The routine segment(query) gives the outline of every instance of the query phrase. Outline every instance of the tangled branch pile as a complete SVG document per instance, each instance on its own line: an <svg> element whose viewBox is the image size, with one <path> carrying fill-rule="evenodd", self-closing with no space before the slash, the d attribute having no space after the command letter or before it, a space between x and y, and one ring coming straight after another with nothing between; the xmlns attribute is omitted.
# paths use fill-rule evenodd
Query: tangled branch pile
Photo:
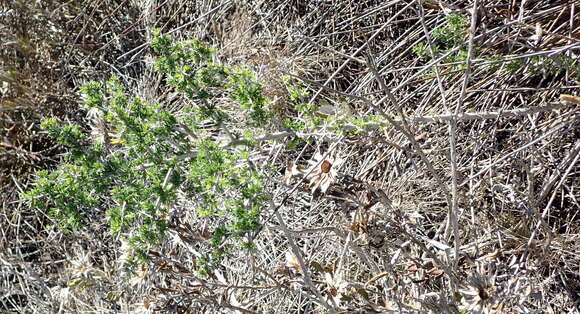
<svg viewBox="0 0 580 314"><path fill-rule="evenodd" d="M580 27L574 19L579 6L568 1L227 1L160 2L136 0L118 4L114 1L26 4L18 1L1 5L2 22L0 136L0 178L3 208L0 266L0 310L21 312L301 312L577 312L580 275L578 202ZM80 86L93 80L104 81L116 76L104 92L96 82L82 89L88 105L83 107ZM33 170L50 169L35 175Z"/></svg>

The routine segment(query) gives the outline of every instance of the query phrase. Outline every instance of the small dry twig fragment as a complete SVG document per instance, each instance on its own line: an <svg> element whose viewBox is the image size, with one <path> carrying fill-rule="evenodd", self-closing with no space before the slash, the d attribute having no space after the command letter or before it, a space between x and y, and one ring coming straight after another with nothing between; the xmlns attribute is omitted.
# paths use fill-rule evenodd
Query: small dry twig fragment
<svg viewBox="0 0 580 314"><path fill-rule="evenodd" d="M580 105L580 97L572 95L566 94L561 94L560 96L560 100L563 101L573 103L577 105Z"/></svg>

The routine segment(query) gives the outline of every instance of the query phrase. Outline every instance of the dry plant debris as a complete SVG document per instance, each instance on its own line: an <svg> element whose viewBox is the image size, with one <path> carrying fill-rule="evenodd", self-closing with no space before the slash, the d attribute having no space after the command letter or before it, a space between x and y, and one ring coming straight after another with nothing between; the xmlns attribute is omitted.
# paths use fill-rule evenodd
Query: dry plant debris
<svg viewBox="0 0 580 314"><path fill-rule="evenodd" d="M311 193L314 194L318 191L324 195L332 183L333 185L337 180L338 170L343 163L342 159L321 154L320 152L316 152L312 159L308 161L308 167L302 169L293 162L289 163L285 173L285 181L286 185L290 185L294 177L306 180L311 190Z"/></svg>
<svg viewBox="0 0 580 314"><path fill-rule="evenodd" d="M426 312L437 313L579 313L580 275L579 171L580 145L580 25L577 18L580 7L576 1L490 1L476 0L422 1L106 1L57 2L4 1L0 5L0 202L0 311L26 313L156 313L352 313ZM149 253L150 262L130 278L122 269L126 243L110 235L98 218L74 233L59 232L45 213L29 209L18 196L32 183L34 170L56 167L62 152L38 127L43 118L54 115L89 126L82 117L78 89L85 82L117 75L134 95L178 113L187 104L153 70L148 45L155 27L180 39L196 38L217 48L219 61L253 70L284 128L255 139L260 150L249 157L255 165L264 166L271 203L262 214L263 227L253 236L253 254L236 247L219 268L204 277L197 272L202 249L211 241L211 224L194 213L186 201L177 201L166 218L172 222L167 241ZM296 94L307 110L295 109ZM299 86L305 93L294 93L291 87Z"/></svg>

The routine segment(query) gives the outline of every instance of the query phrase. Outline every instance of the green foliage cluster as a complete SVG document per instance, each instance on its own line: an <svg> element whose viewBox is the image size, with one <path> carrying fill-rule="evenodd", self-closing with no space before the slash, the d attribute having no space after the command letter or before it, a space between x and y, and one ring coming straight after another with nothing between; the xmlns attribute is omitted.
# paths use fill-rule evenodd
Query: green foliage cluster
<svg viewBox="0 0 580 314"><path fill-rule="evenodd" d="M532 57L512 60L507 63L505 68L508 73L516 73L522 69L526 68L529 73L533 75L545 74L556 75L563 73L567 70L571 70L573 75L578 78L580 78L580 60L571 58L564 56L555 57L541 56L530 56Z"/></svg>
<svg viewBox="0 0 580 314"><path fill-rule="evenodd" d="M436 28L433 33L433 37L437 40L441 41L445 48L449 48L464 45L467 34L467 27L469 24L469 19L461 14L451 14L446 16L446 20L447 26L445 27Z"/></svg>
<svg viewBox="0 0 580 314"><path fill-rule="evenodd" d="M446 17L445 26L436 28L432 34L435 40L432 45L433 55L429 52L428 46L424 42L419 43L412 48L413 53L424 60L433 60L455 48L460 47L458 51L447 56L444 61L448 63L459 63L455 69L462 69L466 66L463 62L467 60L467 49L466 45L468 33L467 30L469 23L468 17L458 14L452 14ZM524 68L532 75L544 74L557 75L567 70L571 70L576 77L580 77L580 62L575 59L563 56L558 57L536 56L532 56L527 58L521 58L510 61L506 64L505 70L510 73L514 73ZM496 71L498 68L497 62L501 60L497 57L487 58L487 60L493 63L488 67L488 71ZM474 47L475 54L477 54L478 47Z"/></svg>
<svg viewBox="0 0 580 314"><path fill-rule="evenodd" d="M357 116L353 115L346 100L342 101L338 104L331 105L328 101L322 100L317 104L309 103L307 101L310 95L308 91L300 84L294 83L287 79L290 104L292 105L293 112L295 116L283 119L281 124L287 129L292 130L297 132L310 130L313 131L325 130L341 136L359 136L365 132L384 127L389 125L382 116L374 115ZM290 143L290 148L303 141L301 138L294 138Z"/></svg>
<svg viewBox="0 0 580 314"><path fill-rule="evenodd" d="M295 131L303 131L309 127L315 127L320 124L320 120L316 113L318 112L319 106L315 104L309 103L307 101L310 95L310 93L304 87L299 84L293 84L288 77L286 80L289 96L289 100L296 117L282 119L282 123L285 128Z"/></svg>
<svg viewBox="0 0 580 314"><path fill-rule="evenodd" d="M348 128L343 127L345 135L351 135L349 136L358 135L370 131L374 129L386 127L390 125L383 117L376 115L369 115L367 116L359 117L351 119L350 121L352 125Z"/></svg>
<svg viewBox="0 0 580 314"><path fill-rule="evenodd" d="M436 28L432 34L435 40L431 47L433 50L433 56L429 51L428 47L424 42L419 43L412 48L412 51L419 57L425 60L430 60L438 57L457 47L461 47L457 52L450 55L445 59L445 62L456 62L465 61L467 57L466 43L467 35L468 37L467 29L469 22L468 18L459 14L452 14L446 17L445 26Z"/></svg>
<svg viewBox="0 0 580 314"><path fill-rule="evenodd" d="M316 114L318 109L318 105L312 103L308 103L308 99L310 94L306 88L286 77L285 80L289 97L289 102L292 113L291 112L291 117L286 117L281 120L282 128L296 132L303 132L316 127L320 124L321 120ZM288 141L287 145L289 149L294 150L301 144L309 141L310 139L306 138L306 139L296 136Z"/></svg>
<svg viewBox="0 0 580 314"><path fill-rule="evenodd" d="M201 260L203 273L222 261L231 240L240 241L259 228L261 208L268 202L260 174L248 161L248 146L222 145L205 132L203 125L209 121L226 133L233 142L241 136L234 131L236 123L230 112L221 108L215 99L225 95L246 117L246 127L267 128L271 114L260 84L248 71L229 68L211 61L213 50L196 40L176 42L169 36L160 36L157 32L151 46L157 54L156 70L164 75L166 82L190 100L183 113L173 113L160 104L147 103L138 98L130 99L117 79L113 78L105 83L91 82L82 88L90 115L102 135L94 139L85 134L79 126L63 124L51 117L41 124L58 143L68 148L62 164L55 171L40 171L32 188L22 195L31 207L46 210L62 230L71 231L84 225L88 219L105 216L112 234L127 237L131 250L127 267L147 260L149 250L165 239L169 224L169 212L180 195L185 196L194 207L197 215L217 222L211 241L211 248ZM251 243L247 242L242 245L250 249Z"/></svg>

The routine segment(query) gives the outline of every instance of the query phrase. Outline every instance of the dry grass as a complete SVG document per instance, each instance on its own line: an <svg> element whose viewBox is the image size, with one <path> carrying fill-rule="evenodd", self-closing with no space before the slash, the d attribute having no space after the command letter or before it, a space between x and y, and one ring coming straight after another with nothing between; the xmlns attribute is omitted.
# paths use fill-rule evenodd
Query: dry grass
<svg viewBox="0 0 580 314"><path fill-rule="evenodd" d="M2 5L1 14L10 17L2 25L2 81L9 83L9 93L3 93L0 110L2 229L0 310L37 313L126 312L379 312L579 312L578 298L580 277L578 201L579 116L578 103L560 100L561 94L577 95L580 82L580 29L573 17L580 7L567 1L451 1L443 8L435 1L344 1L336 2L268 1L245 4L233 1L160 2L138 1L73 2L30 7L19 1ZM340 136L327 129L310 130L316 141L289 152L283 140L264 142L256 161L272 167L267 180L273 203L264 213L265 226L256 237L257 253L234 255L208 279L195 274L195 254L204 240L204 222L187 209L150 266L143 268L140 276L129 281L120 278L120 245L100 225L88 226L76 235L45 231L49 219L18 203L18 191L26 188L32 170L55 165L59 152L36 127L43 116L55 114L79 122L77 87L87 80L117 75L139 95L178 110L180 105L152 71L146 44L154 26L179 38L197 37L218 48L221 61L253 69L265 84L267 94L281 111L287 110L288 97L283 76L291 75L311 91L311 101L346 107L353 117L380 116L390 126L370 128L356 136ZM283 176L288 163L305 164L316 152L330 151L346 160L326 195L312 195L302 182L286 187ZM419 41L439 45L432 30L446 25L446 15L456 13L475 21L466 32L466 59L455 64L447 59L420 58L411 50ZM563 67L561 56L576 62L570 67Z"/></svg>

